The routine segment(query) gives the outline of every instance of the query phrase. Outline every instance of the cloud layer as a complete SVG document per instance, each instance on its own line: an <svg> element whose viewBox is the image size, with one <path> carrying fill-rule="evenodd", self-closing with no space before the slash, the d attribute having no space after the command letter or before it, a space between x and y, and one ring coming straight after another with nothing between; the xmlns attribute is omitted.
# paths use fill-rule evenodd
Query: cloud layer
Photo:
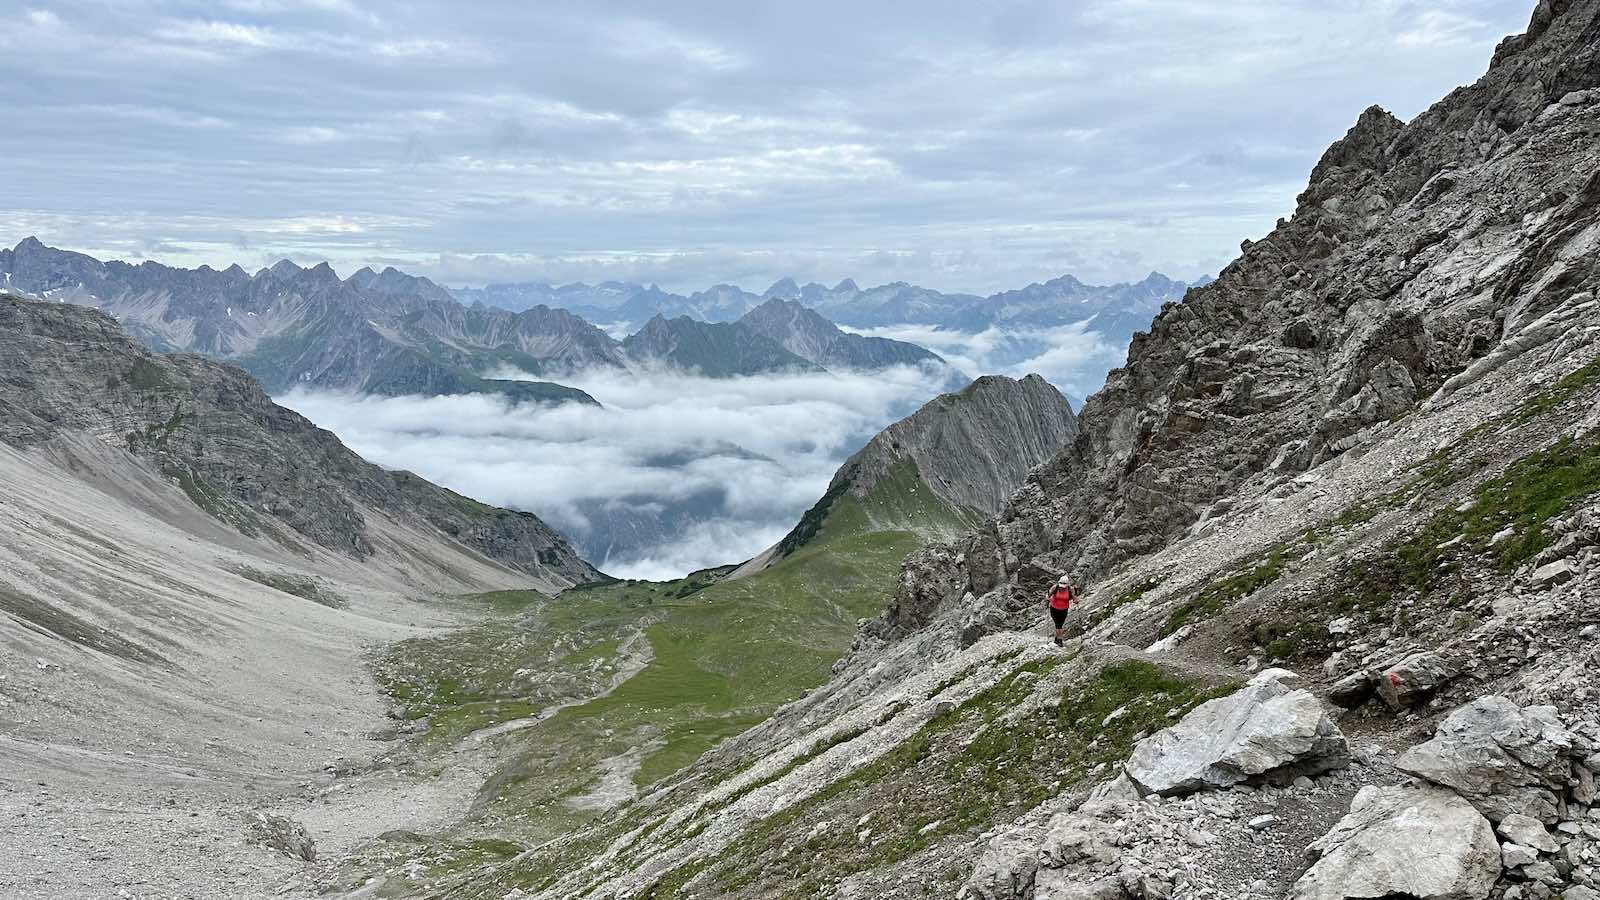
<svg viewBox="0 0 1600 900"><path fill-rule="evenodd" d="M156 257L179 264L331 259L341 271L388 263L454 283L517 278L655 280L681 290L729 280L759 288L781 274L821 280L907 281L982 294L1069 272L1097 281L1136 278L1155 267L1183 279L1218 270L1244 237L1257 237L1288 211L1316 156L1372 102L1407 116L1482 71L1496 39L1525 25L1533 0L1371 0L1204 4L1175 0L932 2L917 8L850 1L647 3L365 3L358 0L131 0L114 4L67 0L43 6L0 4L0 148L0 232L120 258Z"/></svg>
<svg viewBox="0 0 1600 900"><path fill-rule="evenodd" d="M576 540L603 570L622 577L668 578L708 566L744 560L776 542L821 494L839 463L880 429L914 410L941 389L938 374L904 366L871 375L829 374L717 379L666 373L646 377L598 372L568 382L593 394L604 406L511 407L496 397L384 398L298 391L277 399L335 433L358 453L386 467L404 468L485 502L533 511ZM647 537L650 548L630 553L607 554L612 512L625 521L666 519L665 533Z"/></svg>

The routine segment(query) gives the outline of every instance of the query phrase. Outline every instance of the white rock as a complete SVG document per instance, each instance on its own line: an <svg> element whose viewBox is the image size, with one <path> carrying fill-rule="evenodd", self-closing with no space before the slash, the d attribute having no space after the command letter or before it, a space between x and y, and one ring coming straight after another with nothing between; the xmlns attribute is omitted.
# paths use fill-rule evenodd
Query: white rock
<svg viewBox="0 0 1600 900"><path fill-rule="evenodd" d="M1520 707L1505 698L1491 694L1455 711L1440 725L1434 738L1403 753L1394 765L1399 771L1454 789L1496 822L1518 813L1546 822L1556 822L1558 795L1566 786L1573 735L1562 726L1553 707Z"/></svg>
<svg viewBox="0 0 1600 900"><path fill-rule="evenodd" d="M1578 574L1577 570L1568 560L1558 560L1544 565L1535 570L1532 577L1535 584L1542 586L1552 586L1562 584L1570 580Z"/></svg>
<svg viewBox="0 0 1600 900"><path fill-rule="evenodd" d="M1350 811L1330 832L1307 849L1316 862L1291 888L1289 900L1342 900L1398 896L1427 900L1484 900L1501 872L1501 853L1489 822L1470 804L1451 791L1431 786L1366 787L1356 795Z"/></svg>
<svg viewBox="0 0 1600 900"><path fill-rule="evenodd" d="M1497 826L1498 833L1508 841L1546 853L1555 853L1559 848L1559 844L1548 832L1542 822L1529 816L1515 813L1504 817Z"/></svg>
<svg viewBox="0 0 1600 900"><path fill-rule="evenodd" d="M1270 669L1257 675L1246 687L1232 695L1203 703L1173 726L1139 742L1125 769L1129 778L1144 792L1174 797L1205 789L1226 788L1249 781L1325 772L1349 764L1349 744L1311 692L1288 687L1294 676L1282 669Z"/></svg>
<svg viewBox="0 0 1600 900"><path fill-rule="evenodd" d="M1502 864L1505 869L1513 869L1523 866L1530 865L1538 861L1538 853L1531 848L1509 842L1501 845Z"/></svg>

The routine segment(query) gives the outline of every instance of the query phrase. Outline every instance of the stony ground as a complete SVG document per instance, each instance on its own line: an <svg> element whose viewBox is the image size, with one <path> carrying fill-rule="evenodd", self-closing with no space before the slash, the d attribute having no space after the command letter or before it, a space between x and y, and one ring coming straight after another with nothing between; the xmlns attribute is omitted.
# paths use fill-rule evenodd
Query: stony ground
<svg viewBox="0 0 1600 900"><path fill-rule="evenodd" d="M394 828L426 828L459 815L478 784L458 776L422 779L392 774L361 781L363 791L336 791L337 804L309 798L393 748L389 707L365 664L370 649L482 618L488 610L438 599L450 581L421 582L409 572L360 567L330 554L307 559L229 531L194 508L176 487L87 441L54 445L30 454L0 446L0 604L34 624L0 633L0 859L0 896L44 900L63 898L194 898L283 896L314 891L316 871L247 839L245 820L257 808L304 817L330 854ZM340 610L278 590L238 573L247 570L309 576L341 599ZM125 633L161 658L101 652L61 638L62 632L92 643ZM461 556L458 569L481 578L456 589L515 582L511 576ZM76 476L91 465L112 492ZM35 600L43 597L72 618L51 618ZM183 528L150 513L167 510Z"/></svg>

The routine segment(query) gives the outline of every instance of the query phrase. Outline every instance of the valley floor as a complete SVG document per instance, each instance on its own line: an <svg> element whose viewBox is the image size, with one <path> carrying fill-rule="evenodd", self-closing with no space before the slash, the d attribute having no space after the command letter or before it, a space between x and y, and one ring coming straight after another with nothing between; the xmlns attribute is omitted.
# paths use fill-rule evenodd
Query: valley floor
<svg viewBox="0 0 1600 900"><path fill-rule="evenodd" d="M343 850L393 828L430 830L460 816L477 785L467 770L420 782L392 773L362 781L360 790L346 790L340 780L370 767L395 745L396 724L365 660L378 648L479 620L492 611L479 604L446 600L447 583L396 567L385 573L327 554L292 553L267 541L246 538L205 515L171 484L95 440L61 440L26 454L0 445L0 607L18 620L0 632L0 896L22 900L121 898L240 898L315 895L319 873ZM324 862L308 867L249 838L248 824L257 811L282 813L310 824ZM506 585L509 573L455 560L466 587Z"/></svg>

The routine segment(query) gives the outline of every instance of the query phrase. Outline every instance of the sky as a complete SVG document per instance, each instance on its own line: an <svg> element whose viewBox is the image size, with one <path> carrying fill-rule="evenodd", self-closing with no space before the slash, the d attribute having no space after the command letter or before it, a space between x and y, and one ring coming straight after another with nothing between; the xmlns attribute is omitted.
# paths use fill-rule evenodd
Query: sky
<svg viewBox="0 0 1600 900"><path fill-rule="evenodd" d="M1153 269L1183 280L1214 272L1290 210L1316 158L1373 102L1407 118L1482 72L1497 40L1526 26L1532 0L1281 0L1221 3L1172 0L848 2L398 2L343 0L136 0L40 3L0 1L0 244L30 236L98 256L188 265L330 260L341 271L389 264L454 285L510 280L638 280L681 291L729 281L758 290L782 275L831 283L849 275L864 284L898 280L981 295L1068 273L1096 282L1136 279Z"/></svg>

